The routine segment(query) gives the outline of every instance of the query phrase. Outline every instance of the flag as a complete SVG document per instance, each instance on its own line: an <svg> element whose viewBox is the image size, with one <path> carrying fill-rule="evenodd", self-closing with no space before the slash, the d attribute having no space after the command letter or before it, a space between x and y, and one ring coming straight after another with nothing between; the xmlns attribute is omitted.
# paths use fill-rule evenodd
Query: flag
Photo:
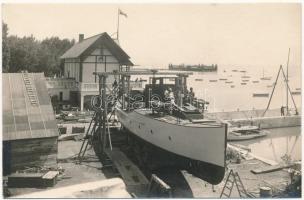
<svg viewBox="0 0 304 200"><path fill-rule="evenodd" d="M119 14L125 16L127 18L128 17L126 13L122 12L119 8Z"/></svg>

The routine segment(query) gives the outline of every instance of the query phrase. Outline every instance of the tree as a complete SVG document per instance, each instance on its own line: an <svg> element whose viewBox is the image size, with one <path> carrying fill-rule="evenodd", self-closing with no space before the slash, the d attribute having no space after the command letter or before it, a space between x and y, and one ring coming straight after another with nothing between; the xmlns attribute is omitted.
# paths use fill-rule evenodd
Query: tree
<svg viewBox="0 0 304 200"><path fill-rule="evenodd" d="M22 70L26 70L30 72L44 72L48 76L54 75L59 73L62 69L63 64L59 57L74 44L75 40L62 39L55 37L47 38L41 41L34 39L36 38L32 35L29 37L8 36L8 29L7 25L3 23L3 43L3 71L10 72L18 72Z"/></svg>
<svg viewBox="0 0 304 200"><path fill-rule="evenodd" d="M9 70L10 53L10 48L9 50L7 35L8 37L8 28L7 23L6 25L3 21L2 23L2 68L3 72L8 72Z"/></svg>
<svg viewBox="0 0 304 200"><path fill-rule="evenodd" d="M40 72L42 71L39 66L38 55L40 48L39 49L40 44L39 43L33 36L20 38L16 36L10 36L9 35L8 40L10 51L10 53L9 72L18 72L22 70L26 70L30 72Z"/></svg>
<svg viewBox="0 0 304 200"><path fill-rule="evenodd" d="M44 72L48 75L58 74L61 70L62 61L60 60L60 56L68 49L74 44L74 40L70 41L71 40L65 39L62 40L58 37L50 37L52 38L48 38L44 39L41 43L40 50L40 56L39 58L40 66L45 66L45 68Z"/></svg>

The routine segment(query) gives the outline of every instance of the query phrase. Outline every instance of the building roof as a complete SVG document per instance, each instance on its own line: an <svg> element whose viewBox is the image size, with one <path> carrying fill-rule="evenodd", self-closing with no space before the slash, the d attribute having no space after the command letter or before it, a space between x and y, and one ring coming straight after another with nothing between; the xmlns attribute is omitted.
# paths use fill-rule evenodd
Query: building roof
<svg viewBox="0 0 304 200"><path fill-rule="evenodd" d="M58 129L50 99L46 86L46 81L43 73L3 73L2 77L3 89L3 141L27 139L42 138L54 137L58 136Z"/></svg>
<svg viewBox="0 0 304 200"><path fill-rule="evenodd" d="M105 45L121 64L131 66L133 66L133 64L130 60L130 58L127 54L106 32L103 33L99 34L88 38L83 40L82 41L77 43L69 49L60 57L61 59L72 58L78 58L82 56L85 56L91 49L92 51L92 47L97 47L97 45L101 44Z"/></svg>

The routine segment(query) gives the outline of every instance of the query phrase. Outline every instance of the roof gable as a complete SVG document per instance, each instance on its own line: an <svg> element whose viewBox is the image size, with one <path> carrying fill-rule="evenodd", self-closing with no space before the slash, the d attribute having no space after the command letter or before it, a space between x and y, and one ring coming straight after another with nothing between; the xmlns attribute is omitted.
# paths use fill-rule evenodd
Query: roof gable
<svg viewBox="0 0 304 200"><path fill-rule="evenodd" d="M93 36L82 41L78 43L77 43L68 50L60 57L61 59L70 58L78 58L87 56L90 53L101 44L106 46L109 50L117 59L121 64L126 65L133 65L133 64L130 60L130 58L122 48L105 32L104 33Z"/></svg>

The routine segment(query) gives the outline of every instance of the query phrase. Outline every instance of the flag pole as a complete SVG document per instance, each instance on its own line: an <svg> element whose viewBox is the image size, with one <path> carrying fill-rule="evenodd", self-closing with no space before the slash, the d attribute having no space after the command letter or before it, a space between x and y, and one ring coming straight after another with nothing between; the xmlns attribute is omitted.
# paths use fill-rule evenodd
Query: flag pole
<svg viewBox="0 0 304 200"><path fill-rule="evenodd" d="M118 13L117 27L117 40L119 44L119 18L120 12L119 14L119 10L118 8L118 12L117 15Z"/></svg>

